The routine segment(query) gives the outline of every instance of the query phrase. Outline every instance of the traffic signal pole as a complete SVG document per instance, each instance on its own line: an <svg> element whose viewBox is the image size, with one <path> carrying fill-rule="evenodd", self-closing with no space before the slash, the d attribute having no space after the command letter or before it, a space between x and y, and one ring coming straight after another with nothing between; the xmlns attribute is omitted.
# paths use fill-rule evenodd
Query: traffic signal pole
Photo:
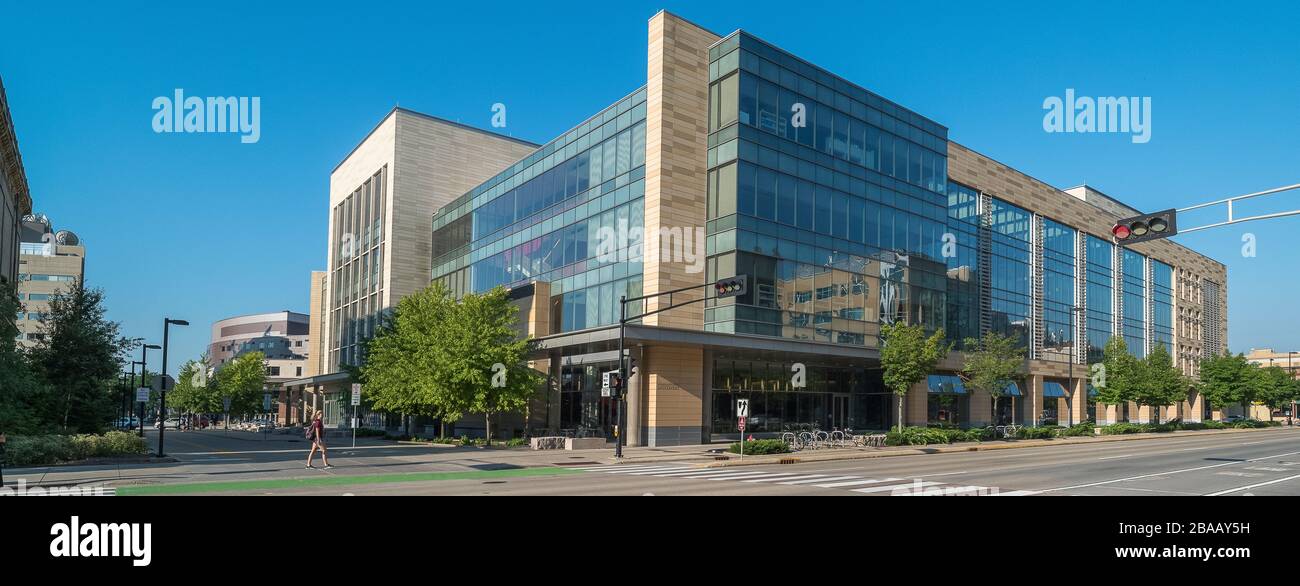
<svg viewBox="0 0 1300 586"><path fill-rule="evenodd" d="M696 303L722 298L739 296L747 293L748 275L738 275L709 283L700 284L632 298L620 295L620 311L618 345L618 363L619 385L616 405L615 450L615 458L621 459L623 452L622 447L625 440L627 426L626 417L626 398L630 375L627 368L627 360L624 349L625 345L627 317L627 304L668 295L668 304L652 311L639 313L634 319L642 319L648 316ZM672 300L673 294L696 290L706 287L713 287L716 295L712 297L707 296L674 304Z"/></svg>

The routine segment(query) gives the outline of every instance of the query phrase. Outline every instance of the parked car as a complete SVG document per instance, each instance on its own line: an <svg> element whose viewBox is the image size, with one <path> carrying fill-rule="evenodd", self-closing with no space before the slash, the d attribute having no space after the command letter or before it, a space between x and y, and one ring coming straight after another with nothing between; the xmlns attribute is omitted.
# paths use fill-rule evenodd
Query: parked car
<svg viewBox="0 0 1300 586"><path fill-rule="evenodd" d="M1235 415L1229 415L1225 418L1225 422L1232 423L1243 421L1246 419L1244 416L1233 414Z"/></svg>
<svg viewBox="0 0 1300 586"><path fill-rule="evenodd" d="M160 424L158 421L155 421L154 426L155 428L172 429L179 429L181 424L180 418L172 418L168 418Z"/></svg>
<svg viewBox="0 0 1300 586"><path fill-rule="evenodd" d="M136 417L121 417L116 420L114 425L117 429L134 430L139 426L139 419Z"/></svg>

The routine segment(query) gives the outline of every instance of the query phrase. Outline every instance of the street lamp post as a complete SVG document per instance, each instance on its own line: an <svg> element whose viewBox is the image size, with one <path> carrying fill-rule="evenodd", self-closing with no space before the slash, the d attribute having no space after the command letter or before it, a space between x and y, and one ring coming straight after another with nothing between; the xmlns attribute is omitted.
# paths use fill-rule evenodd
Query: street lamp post
<svg viewBox="0 0 1300 586"><path fill-rule="evenodd" d="M190 325L188 321L168 318L164 318L164 330L162 368L159 387L160 393L160 413L165 413L166 405L166 379L169 325L186 326ZM160 425L160 430L157 456L161 458L165 456L164 447L164 431L165 425Z"/></svg>
<svg viewBox="0 0 1300 586"><path fill-rule="evenodd" d="M1295 375L1292 364L1292 356L1298 353L1294 351L1288 351L1288 364L1287 368L1289 377L1294 381ZM1288 422L1293 425L1297 415L1296 410L1296 401L1293 399L1291 406L1290 417L1288 418Z"/></svg>
<svg viewBox="0 0 1300 586"><path fill-rule="evenodd" d="M143 377L145 373L147 362L147 351L150 349L161 349L159 345L142 344L142 360L138 363L141 365L140 378L141 384L143 384ZM139 435L142 439L144 436L145 403L141 401L140 406L140 422ZM160 421L159 427L160 431L165 424L165 421Z"/></svg>

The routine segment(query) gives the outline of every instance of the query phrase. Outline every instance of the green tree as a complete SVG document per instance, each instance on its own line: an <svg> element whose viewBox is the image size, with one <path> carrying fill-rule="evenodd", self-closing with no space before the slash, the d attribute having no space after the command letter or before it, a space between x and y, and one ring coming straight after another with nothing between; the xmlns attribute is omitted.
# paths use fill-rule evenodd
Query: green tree
<svg viewBox="0 0 1300 586"><path fill-rule="evenodd" d="M406 415L429 414L453 423L471 412L484 415L488 441L492 439L492 419L498 414L522 410L537 390L543 378L527 366L527 358L533 344L516 329L518 308L508 300L505 289L500 288L481 294L468 294L457 303L441 284L436 284L402 300L366 346L366 360L360 371L365 383L363 394L371 399L375 408Z"/></svg>
<svg viewBox="0 0 1300 586"><path fill-rule="evenodd" d="M987 393L992 397L994 413L998 413L999 400L1006 395L1007 388L1014 382L1025 363L1025 350L1019 346L1016 338L991 331L981 339L967 338L964 342L964 365L961 377L967 388Z"/></svg>
<svg viewBox="0 0 1300 586"><path fill-rule="evenodd" d="M1255 381L1256 387L1256 397L1259 403L1266 405L1272 410L1280 410L1289 407L1300 393L1300 383L1291 377L1287 371L1280 367L1274 366L1260 369Z"/></svg>
<svg viewBox="0 0 1300 586"><path fill-rule="evenodd" d="M263 393L266 376L266 368L265 355L261 352L255 351L239 355L222 366L208 382L211 386L215 377L216 387L215 400L220 404L225 398L229 398L231 403L230 414L239 417L263 412Z"/></svg>
<svg viewBox="0 0 1300 586"><path fill-rule="evenodd" d="M1157 343L1147 357L1137 363L1138 376L1134 386L1133 399L1136 403L1150 407L1155 413L1155 422L1160 424L1162 408L1185 400L1190 386L1188 381L1173 364L1172 357L1163 343Z"/></svg>
<svg viewBox="0 0 1300 586"><path fill-rule="evenodd" d="M29 353L31 365L55 391L50 401L46 401L43 415L47 420L56 422L66 432L92 433L102 431L114 416L117 379L120 365L124 360L130 343L120 335L120 325L105 318L103 290L86 288L79 279L51 298L49 311L42 323L44 337Z"/></svg>
<svg viewBox="0 0 1300 586"><path fill-rule="evenodd" d="M938 362L945 357L952 345L947 343L942 328L927 338L924 329L921 325L909 325L899 322L882 326L881 331L882 344L880 361L883 369L883 383L898 397L898 431L903 429L903 402L911 387L922 380L933 371Z"/></svg>
<svg viewBox="0 0 1300 586"><path fill-rule="evenodd" d="M184 363L179 371L175 386L168 393L168 405L182 412L195 413L222 413L224 405L221 399L219 385L213 383L205 355L196 360L190 360Z"/></svg>
<svg viewBox="0 0 1300 586"><path fill-rule="evenodd" d="M450 331L454 333L434 349L442 368L447 392L440 403L447 413L478 413L484 415L486 439L490 445L493 436L492 420L497 414L522 411L539 388L545 378L526 364L534 343L517 330L517 306L508 300L506 288L496 287L486 293L465 295L451 313Z"/></svg>
<svg viewBox="0 0 1300 586"><path fill-rule="evenodd" d="M1140 361L1130 353L1124 340L1119 336L1111 336L1103 350L1102 369L1099 375L1094 376L1094 386L1097 390L1099 403L1114 405L1135 401L1137 391L1136 386L1140 378Z"/></svg>
<svg viewBox="0 0 1300 586"><path fill-rule="evenodd" d="M49 425L38 417L38 406L46 403L49 399L50 392L48 387L31 367L25 354L11 341L15 339L19 331L15 323L8 319L23 309L15 288L11 283L0 283L0 316L10 316L0 319L0 434L26 435L48 431Z"/></svg>
<svg viewBox="0 0 1300 586"><path fill-rule="evenodd" d="M455 302L444 287L439 283L401 299L390 315L382 319L374 336L365 345L365 361L362 367L354 372L353 380L363 383L363 400L369 400L375 409L401 415L405 421L409 434L410 417L417 415L444 416L439 398L447 392L435 348L443 344L451 334L451 315L455 310Z"/></svg>
<svg viewBox="0 0 1300 586"><path fill-rule="evenodd" d="M1248 417L1250 404L1254 402L1258 388L1255 383L1255 378L1258 368L1256 364L1249 362L1242 353L1234 355L1226 351L1223 355L1210 357L1201 361L1200 380L1197 388L1202 396L1213 406L1221 407L1234 403L1241 403Z"/></svg>

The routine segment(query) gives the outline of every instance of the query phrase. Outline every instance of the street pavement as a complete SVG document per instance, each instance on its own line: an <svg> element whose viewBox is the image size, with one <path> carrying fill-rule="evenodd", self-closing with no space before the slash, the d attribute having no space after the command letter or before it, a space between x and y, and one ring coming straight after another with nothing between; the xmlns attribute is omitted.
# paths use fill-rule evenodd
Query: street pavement
<svg viewBox="0 0 1300 586"><path fill-rule="evenodd" d="M637 449L640 459L612 465L606 451L544 452L399 444L385 441L359 439L356 449L344 438L332 441L330 470L306 470L303 466L308 444L294 436L211 431L166 434L167 451L177 462L5 470L7 486L21 477L30 485L95 485L115 489L117 494L388 495L796 495L846 496L933 495L947 494L1015 496L1086 495L1300 495L1300 428L1251 432L1159 437L1134 441L1084 443L983 451L908 455L866 459L717 467L702 447L684 451L658 450L668 459L647 457L656 453Z"/></svg>

